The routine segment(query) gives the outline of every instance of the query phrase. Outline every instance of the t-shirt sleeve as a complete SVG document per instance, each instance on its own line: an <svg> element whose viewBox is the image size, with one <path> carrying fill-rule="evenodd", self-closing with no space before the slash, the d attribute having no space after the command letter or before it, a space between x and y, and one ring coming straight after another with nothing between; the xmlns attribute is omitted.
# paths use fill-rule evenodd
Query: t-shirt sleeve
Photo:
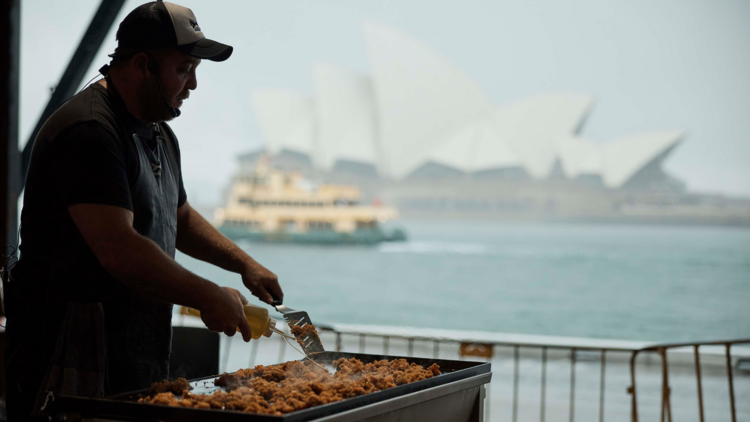
<svg viewBox="0 0 750 422"><path fill-rule="evenodd" d="M78 204L94 204L111 205L133 210L127 167L128 158L120 141L100 124L96 122L85 122L73 125L58 136L53 143L54 162L57 187L66 206Z"/></svg>

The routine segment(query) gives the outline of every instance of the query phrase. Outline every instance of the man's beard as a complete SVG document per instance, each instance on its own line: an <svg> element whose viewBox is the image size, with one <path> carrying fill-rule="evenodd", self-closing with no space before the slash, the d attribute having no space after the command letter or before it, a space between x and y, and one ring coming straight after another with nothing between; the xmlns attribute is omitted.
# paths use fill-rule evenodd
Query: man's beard
<svg viewBox="0 0 750 422"><path fill-rule="evenodd" d="M144 118L149 122L155 122L170 121L174 118L170 111L171 111L166 99L162 96L160 88L155 82L140 85L137 93L137 97L140 109Z"/></svg>

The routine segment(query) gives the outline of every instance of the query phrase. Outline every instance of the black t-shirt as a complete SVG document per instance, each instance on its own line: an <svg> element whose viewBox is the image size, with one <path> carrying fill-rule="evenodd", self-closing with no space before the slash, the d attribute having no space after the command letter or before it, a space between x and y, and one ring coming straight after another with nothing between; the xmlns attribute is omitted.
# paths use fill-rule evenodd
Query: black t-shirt
<svg viewBox="0 0 750 422"><path fill-rule="evenodd" d="M153 124L141 122L128 114L118 117L113 111L113 102L122 101L97 82L63 106L66 114L74 116L81 115L93 117L71 124L50 139L38 139L27 178L21 222L21 256L33 258L37 255L48 256L55 242L51 242L51 235L60 232L60 225L67 226L71 235L78 234L66 208L76 204L100 204L117 206L133 211L130 191L141 169L137 151L132 142L124 142L115 133L110 123L114 121L145 139L153 148L157 129ZM186 195L180 171L178 208L186 202ZM180 162L178 140L170 131L177 151L177 161ZM162 127L169 128L163 122Z"/></svg>
<svg viewBox="0 0 750 422"><path fill-rule="evenodd" d="M5 309L9 324L6 333L6 357L12 362L8 376L13 380L14 410L30 407L56 345L59 329L70 302L102 303L107 314L116 316L129 315L112 304L135 302L127 287L118 281L102 267L70 216L67 207L77 204L101 204L121 207L134 212L134 229L142 229L139 220L175 223L162 231L176 237L176 216L154 220L144 205L146 194L151 193L167 204L163 209L173 213L187 201L182 181L179 147L175 135L166 123L155 125L139 122L130 114L119 96L96 83L75 96L56 111L45 123L34 142L25 188L21 221L21 258L11 272L12 281L5 286ZM150 174L153 169L141 169L141 163L148 164L144 161L134 134L145 140L146 148L157 148L163 168L158 186L165 189L145 193L143 174ZM154 343L154 336L133 337L134 342ZM115 331L107 339L123 338L125 330ZM168 318L166 324L149 320L148 324L160 327L170 327ZM107 358L114 365L119 363L111 352ZM113 318L108 317L105 321L109 331ZM157 127L163 141L155 140ZM16 386L24 390L21 399Z"/></svg>

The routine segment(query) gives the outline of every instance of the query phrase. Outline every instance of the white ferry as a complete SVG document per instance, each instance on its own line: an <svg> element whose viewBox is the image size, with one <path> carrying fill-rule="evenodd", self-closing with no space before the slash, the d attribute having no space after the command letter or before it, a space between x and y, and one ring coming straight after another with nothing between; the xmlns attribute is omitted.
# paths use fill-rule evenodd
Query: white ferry
<svg viewBox="0 0 750 422"><path fill-rule="evenodd" d="M214 224L228 237L234 240L246 239L252 241L285 242L325 244L373 244L385 241L406 241L406 233L400 229L387 231L380 225L399 216L397 210L375 202L371 205L361 205L361 191L354 186L322 184L317 185L305 179L297 172L286 172L270 168L267 162L261 160L250 173L241 174L235 177L230 188L226 207L216 210Z"/></svg>

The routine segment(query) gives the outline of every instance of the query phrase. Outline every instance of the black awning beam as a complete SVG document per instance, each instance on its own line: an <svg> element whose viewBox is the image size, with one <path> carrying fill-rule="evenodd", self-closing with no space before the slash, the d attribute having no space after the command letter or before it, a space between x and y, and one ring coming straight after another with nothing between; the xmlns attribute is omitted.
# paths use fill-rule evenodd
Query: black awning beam
<svg viewBox="0 0 750 422"><path fill-rule="evenodd" d="M0 243L0 256L10 252L5 250L5 245L16 245L17 221L17 200L21 191L20 166L20 156L18 148L19 88L20 10L20 0L1 0L0 5Z"/></svg>
<svg viewBox="0 0 750 422"><path fill-rule="evenodd" d="M52 115L57 108L74 95L76 90L81 83L94 58L126 0L102 0L100 5L88 28L51 97L44 111L40 117L23 150L21 165L21 180L24 182L30 159L33 142L45 121Z"/></svg>
<svg viewBox="0 0 750 422"><path fill-rule="evenodd" d="M34 140L42 126L55 110L74 94L84 77L123 5L126 0L103 0L83 37L22 152L18 149L19 85L20 28L20 14L21 0L1 0L0 5L0 242L1 254L6 254L5 245L17 246L18 199L22 191L31 155Z"/></svg>

